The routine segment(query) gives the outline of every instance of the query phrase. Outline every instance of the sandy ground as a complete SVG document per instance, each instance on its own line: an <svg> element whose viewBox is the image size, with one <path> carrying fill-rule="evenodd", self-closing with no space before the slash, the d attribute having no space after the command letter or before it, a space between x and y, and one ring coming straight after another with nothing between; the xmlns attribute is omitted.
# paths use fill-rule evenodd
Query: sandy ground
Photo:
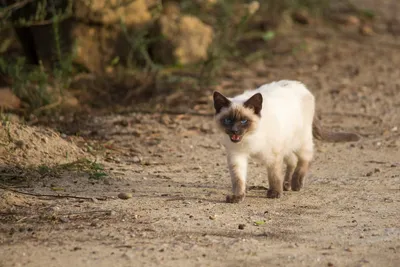
<svg viewBox="0 0 400 267"><path fill-rule="evenodd" d="M302 29L279 47L279 54L234 71L216 88L228 95L268 82L281 79L297 79L303 81L317 97L317 109L324 124L331 129L356 131L363 137L360 142L335 144L316 141L316 155L304 189L299 192L285 192L281 199L266 199L267 178L265 169L257 160L250 163L247 198L240 204L224 204L225 195L231 190L224 152L210 116L133 113L92 117L81 124L80 138L23 126L3 123L0 129L3 149L0 159L0 181L2 186L33 194L74 195L85 199L25 195L0 188L0 266L233 266L400 266L400 68L400 37L377 33L372 36L360 36L355 29L342 31ZM84 173L62 164L82 157L91 161L96 158L87 151L94 151L104 171L93 165ZM208 102L202 104L205 112L212 112L211 89L203 92ZM117 197L120 192L131 193L133 197L125 200ZM301 47L300 51L293 52L293 47ZM284 52L285 44L291 52Z"/></svg>

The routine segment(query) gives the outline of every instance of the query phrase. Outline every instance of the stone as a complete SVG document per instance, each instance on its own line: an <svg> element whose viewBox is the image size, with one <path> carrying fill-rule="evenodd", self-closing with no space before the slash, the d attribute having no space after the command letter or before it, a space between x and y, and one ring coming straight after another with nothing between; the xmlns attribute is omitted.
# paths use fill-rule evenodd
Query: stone
<svg viewBox="0 0 400 267"><path fill-rule="evenodd" d="M154 60L163 64L181 64L183 65L196 63L207 59L209 46L212 44L214 34L212 27L204 23L196 17L189 15L181 15L179 9L170 7L167 12L160 16L155 26L154 32L155 36L163 35L163 40L152 45L151 49L154 56Z"/></svg>
<svg viewBox="0 0 400 267"><path fill-rule="evenodd" d="M151 14L149 10L149 6L154 4L156 1L137 0L131 1L133 0L78 0L76 6L80 6L75 10L75 16L81 20L85 21L89 21L92 23L99 23L108 25L119 24L121 19L122 19L126 25L136 25L146 23L151 20Z"/></svg>
<svg viewBox="0 0 400 267"><path fill-rule="evenodd" d="M132 48L121 27L121 20L127 29L129 36L134 36L136 31L143 29L152 25L152 17L149 8L157 1L135 0L79 0L77 4L81 3L76 10L74 15L78 18L71 30L72 39L75 40L76 52L75 62L83 66L93 73L100 74L113 71L113 67L110 67L115 60L118 64L121 58L123 64L126 60Z"/></svg>
<svg viewBox="0 0 400 267"><path fill-rule="evenodd" d="M118 194L118 198L125 200L132 198L132 194L130 193L129 193L122 192Z"/></svg>
<svg viewBox="0 0 400 267"><path fill-rule="evenodd" d="M6 87L2 87L1 89L0 87L0 109L12 110L19 109L21 105L21 102L19 98L13 93L11 89Z"/></svg>
<svg viewBox="0 0 400 267"><path fill-rule="evenodd" d="M307 25L312 23L312 21L311 17L309 13L306 9L301 9L294 11L292 14L292 19L296 22L302 24Z"/></svg>

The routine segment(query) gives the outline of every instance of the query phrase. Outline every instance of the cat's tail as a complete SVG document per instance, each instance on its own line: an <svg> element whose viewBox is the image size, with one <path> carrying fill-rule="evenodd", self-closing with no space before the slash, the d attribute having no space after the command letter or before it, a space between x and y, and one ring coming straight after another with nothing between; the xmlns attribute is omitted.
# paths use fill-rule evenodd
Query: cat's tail
<svg viewBox="0 0 400 267"><path fill-rule="evenodd" d="M360 136L358 134L346 132L333 132L326 129L321 125L320 120L316 117L315 116L313 122L312 127L312 133L314 137L318 140L329 142L349 142L356 141L360 140Z"/></svg>

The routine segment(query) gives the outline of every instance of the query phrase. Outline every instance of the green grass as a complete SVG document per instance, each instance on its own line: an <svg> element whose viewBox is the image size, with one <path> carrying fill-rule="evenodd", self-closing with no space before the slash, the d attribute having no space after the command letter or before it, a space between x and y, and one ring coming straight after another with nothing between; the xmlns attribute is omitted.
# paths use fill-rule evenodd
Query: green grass
<svg viewBox="0 0 400 267"><path fill-rule="evenodd" d="M89 174L89 179L93 179L98 180L107 177L108 175L105 171L104 165L95 161L92 161L88 159L84 158L79 160L78 160L71 163L63 164L58 166L59 169L64 170L83 172Z"/></svg>
<svg viewBox="0 0 400 267"><path fill-rule="evenodd" d="M76 161L69 163L62 164L53 166L43 165L38 166L36 170L42 177L47 176L54 176L58 177L63 172L67 171L72 172L83 173L87 174L89 179L99 180L105 178L109 176L105 170L104 165L95 161L92 161L86 158L83 158Z"/></svg>

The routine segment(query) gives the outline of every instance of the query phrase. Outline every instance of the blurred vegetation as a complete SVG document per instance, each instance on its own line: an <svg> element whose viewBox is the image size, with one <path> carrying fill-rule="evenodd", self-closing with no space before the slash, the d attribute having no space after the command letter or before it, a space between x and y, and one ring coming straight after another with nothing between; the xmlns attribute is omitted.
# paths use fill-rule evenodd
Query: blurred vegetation
<svg viewBox="0 0 400 267"><path fill-rule="evenodd" d="M230 0L182 0L171 1L154 0L150 1L124 0L0 0L0 86L10 86L15 95L23 102L21 109L23 114L45 114L58 109L63 103L65 96L70 96L69 89L76 80L83 75L93 75L96 86L103 80L116 84L123 84L130 80L120 93L129 105L133 98L140 97L143 92L152 95L166 88L177 90L182 87L187 87L201 89L217 82L222 70L231 62L250 61L269 51L258 51L246 45L255 41L267 43L275 38L278 33L277 29L282 20L295 14L300 14L295 20L300 23L307 23L308 17L323 16L329 8L330 0L266 0L262 1ZM169 48L166 38L157 27L164 16L170 16L172 22L184 16L196 17L206 30L209 25L212 30L212 42L207 47L206 57L200 60L183 63L178 61L166 62L159 59L160 50ZM84 27L80 34L86 38L107 31L106 42L109 46L99 49L100 53L91 55L83 54L72 33L77 25ZM96 69L80 59L84 57L104 62L103 67ZM125 14L124 9L130 12L130 7L139 7L139 2L146 3L142 14ZM150 16L145 22L133 26L127 22L135 17L143 17ZM115 51L111 53L108 47L113 47L115 42ZM109 53L113 58L100 58ZM93 39L91 45L96 45L97 41ZM307 16L301 20L305 10ZM94 46L87 51L96 50ZM99 10L105 12L99 16ZM121 34L114 36L115 31ZM85 10L84 16L79 14ZM99 7L100 3L106 7Z"/></svg>

